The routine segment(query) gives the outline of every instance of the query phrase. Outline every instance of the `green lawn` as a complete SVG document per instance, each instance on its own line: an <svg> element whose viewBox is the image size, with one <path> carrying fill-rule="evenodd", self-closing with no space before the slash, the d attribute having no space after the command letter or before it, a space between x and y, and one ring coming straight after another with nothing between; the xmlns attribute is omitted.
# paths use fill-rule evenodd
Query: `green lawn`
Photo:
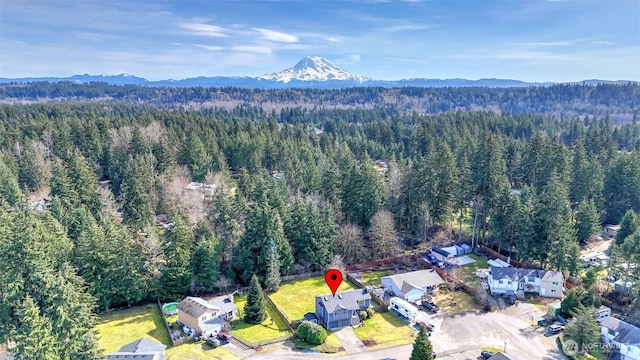
<svg viewBox="0 0 640 360"><path fill-rule="evenodd" d="M121 347L142 337L146 337L167 345L166 360L237 359L234 355L223 348L208 350L202 349L202 342L186 344L172 348L171 342L160 311L155 303L127 309L109 312L100 316L100 321L96 328L99 344L106 354L117 351Z"/></svg>
<svg viewBox="0 0 640 360"><path fill-rule="evenodd" d="M390 312L376 313L372 318L365 320L364 325L355 329L354 332L360 340L373 340L378 344L370 349L375 349L412 343L414 340L415 331L404 322Z"/></svg>
<svg viewBox="0 0 640 360"><path fill-rule="evenodd" d="M269 306L267 308L267 312L269 316L262 324L248 324L241 319L246 301L246 297L235 297L234 301L239 310L241 315L240 319L236 320L232 322L232 335L243 339L250 342L261 342L286 336L291 336L291 332L285 323L275 311L274 309ZM271 323L271 319L273 319L273 324Z"/></svg>
<svg viewBox="0 0 640 360"><path fill-rule="evenodd" d="M374 272L365 272L361 273L362 279L365 285L372 285L379 287L381 284L381 278L392 274L388 271L376 271Z"/></svg>
<svg viewBox="0 0 640 360"><path fill-rule="evenodd" d="M283 284L277 292L269 295L279 309L292 321L301 319L305 313L314 311L314 306L315 296L330 294L330 291L325 282L323 277L316 277ZM343 281L338 291L354 290L356 287L347 281Z"/></svg>
<svg viewBox="0 0 640 360"><path fill-rule="evenodd" d="M96 328L99 340L99 344L106 353L114 352L120 349L124 345L134 341L142 337L147 337L170 347L171 341L160 311L157 305L153 304L148 304L127 309L109 312L100 316L100 321Z"/></svg>

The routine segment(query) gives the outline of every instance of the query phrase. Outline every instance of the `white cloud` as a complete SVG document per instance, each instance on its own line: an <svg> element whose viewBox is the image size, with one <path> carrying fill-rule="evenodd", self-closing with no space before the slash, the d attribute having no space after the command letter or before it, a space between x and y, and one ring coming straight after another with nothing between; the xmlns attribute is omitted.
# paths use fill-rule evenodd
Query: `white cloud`
<svg viewBox="0 0 640 360"><path fill-rule="evenodd" d="M294 43L299 41L298 37L293 35L288 34L267 29L259 28L253 28L251 29L257 31L262 34L262 38L268 40L277 42Z"/></svg>
<svg viewBox="0 0 640 360"><path fill-rule="evenodd" d="M221 27L213 25L201 23L185 23L180 25L180 27L191 32L196 35L214 37L228 37L228 35L224 33L225 29Z"/></svg>
<svg viewBox="0 0 640 360"><path fill-rule="evenodd" d="M354 64L360 61L361 59L360 55L356 54L352 55L351 55L348 57L350 61L350 64Z"/></svg>
<svg viewBox="0 0 640 360"><path fill-rule="evenodd" d="M239 52L259 53L262 54L269 54L273 51L270 48L262 46L236 46L231 48L231 50Z"/></svg>
<svg viewBox="0 0 640 360"><path fill-rule="evenodd" d="M562 46L570 46L572 42L562 41L557 41L553 42L528 42L520 44L518 45L529 47L541 47Z"/></svg>
<svg viewBox="0 0 640 360"><path fill-rule="evenodd" d="M211 51L219 51L224 49L224 47L218 46L207 45L201 44L193 44L193 46L194 46Z"/></svg>

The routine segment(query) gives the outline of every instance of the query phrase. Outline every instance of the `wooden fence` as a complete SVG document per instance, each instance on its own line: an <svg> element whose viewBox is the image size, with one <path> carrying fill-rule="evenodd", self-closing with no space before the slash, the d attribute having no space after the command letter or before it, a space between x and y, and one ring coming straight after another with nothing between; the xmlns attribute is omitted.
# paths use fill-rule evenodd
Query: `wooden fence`
<svg viewBox="0 0 640 360"><path fill-rule="evenodd" d="M373 300L379 304L376 306L372 306L376 312L388 312L388 303L382 298L378 296L374 293L372 289L368 289L368 291ZM362 289L367 289L366 284L353 277L350 273L347 272L346 279L352 283L356 286Z"/></svg>
<svg viewBox="0 0 640 360"><path fill-rule="evenodd" d="M157 303L161 314L163 319L163 322L169 334L169 338L170 338L174 347L177 346L193 341L194 337L194 335L184 336L177 339L174 339L172 335L170 326L163 311L162 306L159 300L160 299L157 299Z"/></svg>
<svg viewBox="0 0 640 360"><path fill-rule="evenodd" d="M282 276L281 278L281 282L291 282L293 281L306 279L314 277L323 276L325 272L320 271L308 273L301 274Z"/></svg>
<svg viewBox="0 0 640 360"><path fill-rule="evenodd" d="M284 341L285 341L293 336L291 335L284 335L276 338L272 338L264 340L258 341L249 341L240 337L233 335L233 338L239 341L245 345L251 348L255 349L264 346Z"/></svg>
<svg viewBox="0 0 640 360"><path fill-rule="evenodd" d="M502 254L501 254L493 249L484 245L481 245L482 249L487 253L487 257L491 257L498 258L506 262L507 261L509 260L509 263L513 266L519 268L533 268L533 266L529 264L511 259L510 259L506 256Z"/></svg>
<svg viewBox="0 0 640 360"><path fill-rule="evenodd" d="M275 311L281 318L293 333L294 329L291 324L291 320L282 312L280 310L270 298L268 294L264 292L263 291L264 297L267 302Z"/></svg>

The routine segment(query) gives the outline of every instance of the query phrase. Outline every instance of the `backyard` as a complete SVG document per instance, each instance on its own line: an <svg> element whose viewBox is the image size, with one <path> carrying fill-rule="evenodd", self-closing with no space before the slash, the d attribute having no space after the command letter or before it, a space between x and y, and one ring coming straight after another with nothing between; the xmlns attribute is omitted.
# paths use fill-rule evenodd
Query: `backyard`
<svg viewBox="0 0 640 360"><path fill-rule="evenodd" d="M362 272L361 274L362 280L365 285L372 285L377 287L381 286L381 278L393 274L389 271L375 271L373 272Z"/></svg>
<svg viewBox="0 0 640 360"><path fill-rule="evenodd" d="M353 329L358 338L363 341L374 341L375 345L371 346L370 349L376 349L412 343L414 340L415 331L403 321L390 312L377 313L369 319L365 320L363 326Z"/></svg>
<svg viewBox="0 0 640 360"><path fill-rule="evenodd" d="M166 360L175 360L184 359L188 360L221 359L238 359L222 347L205 351L202 347L202 342L186 344L171 348L170 338L159 309L155 303L126 309L108 312L99 316L100 320L96 328L99 344L106 354L117 351L123 346L142 337L146 337L166 345Z"/></svg>
<svg viewBox="0 0 640 360"><path fill-rule="evenodd" d="M285 323L272 307L267 304L267 309L268 317L262 324L248 324L242 320L242 316L246 302L246 297L235 297L234 301L240 312L240 318L232 322L232 328L231 332L233 336L237 337L252 343L259 343L275 339L278 339L291 336L291 332Z"/></svg>
<svg viewBox="0 0 640 360"><path fill-rule="evenodd" d="M476 261L474 262L460 267L461 280L467 284L472 286L478 284L479 279L475 274L476 269L485 269L489 267L487 263L488 259L485 257L473 254L466 255Z"/></svg>
<svg viewBox="0 0 640 360"><path fill-rule="evenodd" d="M327 286L323 277L316 277L282 284L278 292L268 295L282 313L283 312L291 321L299 320L308 312L313 312L315 308L314 304L315 296L330 294L330 290ZM354 285L347 281L343 281L337 291L345 291L357 289Z"/></svg>

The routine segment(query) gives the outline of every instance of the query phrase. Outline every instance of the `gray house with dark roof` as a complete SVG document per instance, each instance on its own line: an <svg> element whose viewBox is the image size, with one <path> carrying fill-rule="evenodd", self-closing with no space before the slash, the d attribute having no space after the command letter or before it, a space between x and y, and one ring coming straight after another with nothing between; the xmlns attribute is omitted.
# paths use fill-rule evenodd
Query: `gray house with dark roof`
<svg viewBox="0 0 640 360"><path fill-rule="evenodd" d="M360 324L359 312L368 308L371 302L371 297L366 289L359 289L357 290L348 291L338 293L334 296L330 294L315 297L315 315L318 319L318 323L329 330L333 330L348 326L356 326Z"/></svg>
<svg viewBox="0 0 640 360"><path fill-rule="evenodd" d="M606 317L600 322L602 341L607 344L612 345L621 360L640 360L640 328L637 327L613 317Z"/></svg>
<svg viewBox="0 0 640 360"><path fill-rule="evenodd" d="M561 298L563 293L564 279L562 272L557 271L533 269L526 269L510 267L499 267L491 266L488 277L488 283L491 293L497 295L514 295L528 293L534 293L544 297L557 298Z"/></svg>
<svg viewBox="0 0 640 360"><path fill-rule="evenodd" d="M165 358L164 350L166 349L166 345L154 341L147 338L141 338L120 348L119 352L114 352L106 355L108 360L164 360Z"/></svg>

